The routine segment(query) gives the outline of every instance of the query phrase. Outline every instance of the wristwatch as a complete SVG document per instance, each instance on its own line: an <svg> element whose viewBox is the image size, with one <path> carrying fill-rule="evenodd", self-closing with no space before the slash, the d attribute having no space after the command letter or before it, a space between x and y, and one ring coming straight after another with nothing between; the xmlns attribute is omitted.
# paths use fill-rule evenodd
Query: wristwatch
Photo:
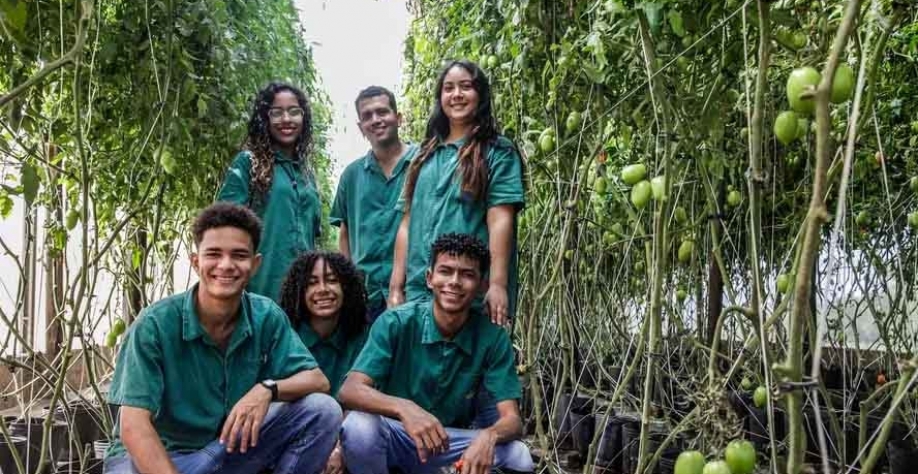
<svg viewBox="0 0 918 474"><path fill-rule="evenodd" d="M271 391L271 401L278 401L278 389L277 382L271 379L267 379L260 382L261 385Z"/></svg>

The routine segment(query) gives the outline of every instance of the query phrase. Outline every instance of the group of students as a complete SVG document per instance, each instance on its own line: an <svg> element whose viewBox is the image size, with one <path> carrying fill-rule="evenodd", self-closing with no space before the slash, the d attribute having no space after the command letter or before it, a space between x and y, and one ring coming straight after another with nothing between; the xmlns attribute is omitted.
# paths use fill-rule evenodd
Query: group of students
<svg viewBox="0 0 918 474"><path fill-rule="evenodd" d="M244 149L233 161L215 203L201 212L192 225L195 247L190 261L200 280L192 289L149 305L133 323L120 349L108 399L121 408L103 470L107 473L340 473L439 472L444 468L463 473L531 472L534 466L527 447L518 440L523 430L518 403L521 393L512 344L504 327L513 315L516 298L516 216L523 205L523 163L514 143L500 135L491 108L490 86L484 72L473 62L453 61L440 74L425 139L419 146L407 144L399 137L400 116L392 92L376 86L362 90L355 101L359 127L372 149L343 172L331 212L331 224L340 227L338 253L314 250L321 222L319 194L309 165L312 119L307 97L292 85L272 84L257 94Z"/></svg>

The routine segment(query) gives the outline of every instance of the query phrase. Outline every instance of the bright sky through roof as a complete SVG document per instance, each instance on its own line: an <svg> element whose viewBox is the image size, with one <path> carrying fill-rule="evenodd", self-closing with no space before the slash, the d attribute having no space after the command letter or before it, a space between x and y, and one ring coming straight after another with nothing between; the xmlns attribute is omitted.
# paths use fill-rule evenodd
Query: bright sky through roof
<svg viewBox="0 0 918 474"><path fill-rule="evenodd" d="M391 89L399 98L402 63L403 42L407 32L409 17L405 0L295 0L306 32L306 40L313 45L316 65L322 80L322 85L332 101L334 121L330 147L331 156L335 163L335 182L345 166L366 153L370 146L356 128L357 116L352 103L359 91L370 85L378 85Z"/></svg>

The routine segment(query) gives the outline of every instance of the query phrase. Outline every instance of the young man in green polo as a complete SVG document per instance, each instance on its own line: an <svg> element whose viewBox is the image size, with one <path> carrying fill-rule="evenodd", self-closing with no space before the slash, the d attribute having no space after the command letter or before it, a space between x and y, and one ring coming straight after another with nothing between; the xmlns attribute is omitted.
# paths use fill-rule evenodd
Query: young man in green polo
<svg viewBox="0 0 918 474"><path fill-rule="evenodd" d="M445 234L433 243L426 279L433 298L408 303L384 312L372 326L368 339L337 397L350 412L343 425L342 441L347 469L352 474L383 474L393 467L407 473L430 472L462 460L461 474L487 474L492 467L507 471L532 472L533 464L528 448L519 440L522 430L518 404L521 389L515 370L513 348L508 334L502 327L492 324L486 314L471 308L476 296L482 289L483 275L490 265L490 256L484 243L469 234ZM477 408L477 396L483 387L496 403L497 419L483 426ZM469 429L475 421L480 429Z"/></svg>
<svg viewBox="0 0 918 474"><path fill-rule="evenodd" d="M130 328L118 357L108 402L120 406L120 413L104 468L106 474L148 473L165 474L211 473L256 474L268 467L276 474L320 473L338 437L342 415L339 405L327 394L330 384L287 321L285 313L269 299L243 291L262 258L257 252L262 224L249 209L233 204L217 203L200 213L192 225L197 252L192 254L191 263L200 280L192 289L147 306Z"/></svg>
<svg viewBox="0 0 918 474"><path fill-rule="evenodd" d="M394 95L387 89L375 85L361 91L355 101L358 117L358 127L371 146L371 150L364 156L349 165L341 176L330 216L330 223L339 227L339 251L350 258L364 274L367 291L368 320L372 322L386 307L396 236L402 214L396 207L403 186L406 168L417 150L417 146L404 143L398 135L402 118L397 109Z"/></svg>

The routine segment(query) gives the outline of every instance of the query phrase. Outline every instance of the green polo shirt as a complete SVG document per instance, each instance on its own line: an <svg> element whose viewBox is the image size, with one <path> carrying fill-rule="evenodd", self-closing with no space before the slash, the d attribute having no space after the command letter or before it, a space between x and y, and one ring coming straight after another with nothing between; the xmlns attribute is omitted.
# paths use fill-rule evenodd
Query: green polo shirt
<svg viewBox="0 0 918 474"><path fill-rule="evenodd" d="M108 399L111 404L143 408L153 413L153 424L167 451L195 451L217 439L224 420L236 403L257 383L266 379L283 379L301 371L316 368L318 364L292 329L284 312L270 299L245 292L242 297L239 318L225 352L217 347L201 325L195 307L196 286L190 290L159 301L145 308L128 331L118 357ZM116 424L113 441L107 456L122 456L126 451L120 439L120 427Z"/></svg>
<svg viewBox="0 0 918 474"><path fill-rule="evenodd" d="M298 325L297 331L302 341L316 359L319 367L329 380L331 387L330 394L335 397L347 374L364 345L367 337L366 332L348 340L345 336L344 332L337 329L326 339L321 339L308 323L303 322Z"/></svg>
<svg viewBox="0 0 918 474"><path fill-rule="evenodd" d="M456 142L439 144L421 167L411 203L406 271L405 295L409 301L429 297L425 274L429 264L431 244L441 235L453 232L471 234L488 244L487 212L489 208L500 205L512 205L519 211L524 206L523 173L521 160L512 143L504 137L499 137L497 141L491 144L488 151L489 182L484 200L475 201L461 192L461 178L457 173L459 148L465 143L464 139ZM508 314L512 317L515 313L518 274L517 261L516 226L515 221L508 272L508 296L510 303Z"/></svg>
<svg viewBox="0 0 918 474"><path fill-rule="evenodd" d="M393 265L395 239L402 215L402 209L396 205L400 197L408 164L419 148L415 145L408 145L405 152L393 169L391 176L387 178L378 163L372 151L348 166L341 176L330 216L330 223L335 226L346 225L348 232L348 243L352 261L364 273L369 307L380 307L385 305Z"/></svg>
<svg viewBox="0 0 918 474"><path fill-rule="evenodd" d="M275 155L272 183L266 199L253 209L262 220L263 228L259 250L263 257L261 266L251 279L247 288L251 292L267 296L279 302L280 286L293 260L301 253L314 249L321 222L321 206L314 178L311 172L302 170L300 163L288 159L278 151ZM250 184L251 152L243 151L236 156L226 175L224 182L217 197L217 201L227 201L252 207Z"/></svg>
<svg viewBox="0 0 918 474"><path fill-rule="evenodd" d="M383 313L372 325L367 342L351 370L368 375L380 391L389 395L411 400L436 417L444 426L464 428L469 426L475 415L475 397L482 384L497 401L514 400L521 398L521 388L514 366L514 352L508 333L500 327L495 325L482 312L474 311L462 329L450 340L443 338L434 320L432 300L407 303Z"/></svg>

